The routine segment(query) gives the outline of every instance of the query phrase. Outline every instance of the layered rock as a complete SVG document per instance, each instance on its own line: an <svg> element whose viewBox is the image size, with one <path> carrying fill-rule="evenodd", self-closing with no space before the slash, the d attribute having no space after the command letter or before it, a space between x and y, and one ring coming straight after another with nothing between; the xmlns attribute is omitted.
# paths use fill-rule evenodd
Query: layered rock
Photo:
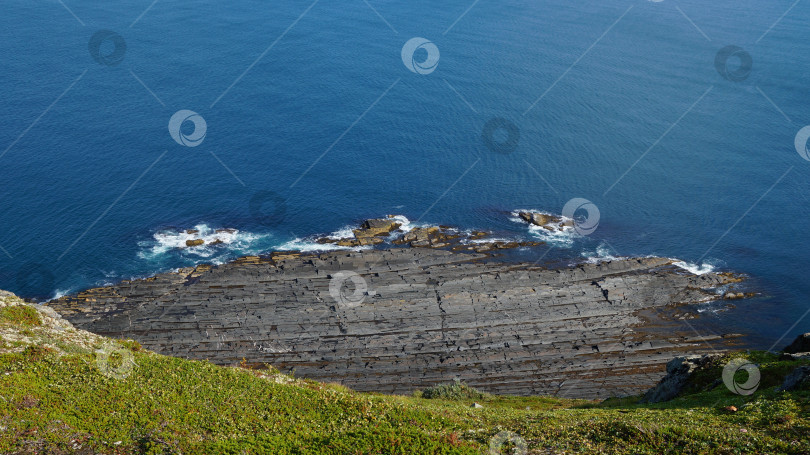
<svg viewBox="0 0 810 455"><path fill-rule="evenodd" d="M221 266L202 266L96 289L56 300L49 304L76 326L105 336L133 338L161 354L208 360L220 364L271 364L283 370L294 369L297 376L342 383L358 390L403 393L459 379L479 389L500 394L539 394L593 398L642 393L660 379L665 363L676 354L707 352L706 340L685 328L670 325L661 330L645 330L645 323L652 317L660 328L658 313L678 304L702 302L719 297L712 289L731 282L734 277L710 273L698 276L684 272L662 258L625 259L551 270L529 264L497 261L483 254L428 248L395 248L386 250L347 251L316 254L284 253L249 257Z"/></svg>

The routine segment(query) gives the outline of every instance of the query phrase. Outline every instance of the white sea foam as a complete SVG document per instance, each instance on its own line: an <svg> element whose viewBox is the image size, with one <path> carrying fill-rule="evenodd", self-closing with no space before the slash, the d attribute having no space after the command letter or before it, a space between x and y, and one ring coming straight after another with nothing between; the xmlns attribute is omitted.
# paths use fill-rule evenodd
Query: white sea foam
<svg viewBox="0 0 810 455"><path fill-rule="evenodd" d="M232 252L238 254L250 253L255 244L269 236L265 234L256 234L233 229L218 231L203 223L194 226L195 233L189 233L185 230L163 230L154 234L153 239L139 243L142 249L138 254L141 259L153 260L172 250L180 251L184 255L192 257L211 259L216 263L220 263L224 260L214 257L224 252ZM204 244L191 247L186 247L186 240L203 240ZM218 241L222 243L213 245L213 243Z"/></svg>
<svg viewBox="0 0 810 455"><path fill-rule="evenodd" d="M356 251L372 249L373 245L361 246L341 246L334 243L322 243L316 242L317 238L326 238L331 240L348 239L354 239L354 230L359 227L355 225L347 225L335 231L323 236L298 237L277 247L281 250L292 250L304 252L330 251L341 250L349 250ZM395 215L390 218L401 225L391 236L385 238L386 242L396 238L415 227L427 226L420 223L413 223L407 217L400 215Z"/></svg>
<svg viewBox="0 0 810 455"><path fill-rule="evenodd" d="M728 304L720 300L712 299L701 303L700 308L696 308L697 313L709 313L716 314L728 311Z"/></svg>
<svg viewBox="0 0 810 455"><path fill-rule="evenodd" d="M588 252L586 251L582 253L582 256L587 258L587 263L596 263L607 262L617 260L623 258L620 256L615 256L610 253L617 253L604 242L597 247L595 252Z"/></svg>
<svg viewBox="0 0 810 455"><path fill-rule="evenodd" d="M701 275L715 271L715 266L704 262L703 264L699 265L683 261L677 261L672 264L696 275Z"/></svg>
<svg viewBox="0 0 810 455"><path fill-rule="evenodd" d="M357 228L350 226L346 226L323 237L333 239L338 239L353 238L354 236L353 230ZM300 239L295 239L298 240Z"/></svg>
<svg viewBox="0 0 810 455"><path fill-rule="evenodd" d="M73 291L70 289L58 289L54 291L54 294L48 301L56 300L67 295L71 294Z"/></svg>
<svg viewBox="0 0 810 455"><path fill-rule="evenodd" d="M474 239L466 239L462 240L461 244L481 244L499 242L504 243L515 242L520 240L498 237L484 237L486 238Z"/></svg>
<svg viewBox="0 0 810 455"><path fill-rule="evenodd" d="M372 248L372 246L359 246L355 247L345 246L341 246L334 243L318 243L312 238L297 238L279 245L278 250L287 251L292 251L311 252L324 251L347 250L358 251ZM325 237L334 238L351 238L346 236L342 237L332 237L331 235Z"/></svg>
<svg viewBox="0 0 810 455"><path fill-rule="evenodd" d="M423 228L433 226L432 224L428 223L411 221L406 217L402 215L394 215L390 218L402 225L397 230L403 233L407 232L415 228Z"/></svg>
<svg viewBox="0 0 810 455"><path fill-rule="evenodd" d="M540 226L530 225L528 229L530 234L542 240L551 245L559 247L569 248L573 246L574 242L578 235L572 226L565 226L560 230L550 230Z"/></svg>
<svg viewBox="0 0 810 455"><path fill-rule="evenodd" d="M580 237L574 228L573 223L566 223L562 226L554 225L552 230L542 226L537 226L522 219L518 214L521 212L537 213L550 216L560 217L564 222L571 221L569 218L539 210L531 209L519 209L511 212L511 216L508 220L524 225L528 225L528 230L531 235L551 245L562 248L568 248L572 247L576 238Z"/></svg>

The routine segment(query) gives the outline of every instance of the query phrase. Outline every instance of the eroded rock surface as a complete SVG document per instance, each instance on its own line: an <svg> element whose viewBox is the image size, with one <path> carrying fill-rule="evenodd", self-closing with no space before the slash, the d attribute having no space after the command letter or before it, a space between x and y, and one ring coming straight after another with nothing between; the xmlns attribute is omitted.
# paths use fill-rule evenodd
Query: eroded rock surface
<svg viewBox="0 0 810 455"><path fill-rule="evenodd" d="M388 250L344 251L318 254L282 253L249 257L221 266L202 266L88 291L51 302L51 306L76 326L105 336L134 338L146 347L163 354L208 360L220 364L236 364L244 358L251 364L271 363L283 370L294 369L296 376L338 382L359 390L404 393L458 379L484 391L503 394L539 394L594 398L642 393L661 379L666 362L674 356L709 351L704 338L672 329L650 331L641 329L644 314L656 314L668 305L720 298L711 289L731 281L731 276L709 273L697 277L673 266L667 258L626 259L552 270L532 265L495 261L482 254L426 248L396 248ZM355 293L335 281L342 271L357 273L366 289Z"/></svg>

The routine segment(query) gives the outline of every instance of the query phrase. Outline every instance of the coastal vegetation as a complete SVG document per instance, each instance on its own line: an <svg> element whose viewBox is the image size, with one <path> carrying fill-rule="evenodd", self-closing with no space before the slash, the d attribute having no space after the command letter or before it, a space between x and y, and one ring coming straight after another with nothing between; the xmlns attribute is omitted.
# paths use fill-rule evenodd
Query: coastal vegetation
<svg viewBox="0 0 810 455"><path fill-rule="evenodd" d="M283 374L271 367L250 370L241 366L223 367L206 362L163 356L144 350L137 342L96 337L70 327L59 329L59 320L11 296L0 297L0 453L129 453L437 454L525 453L530 454L598 453L656 454L667 453L810 453L810 390L806 384L793 391L778 391L784 376L799 365L810 364L809 359L762 352L733 353L695 375L683 395L665 403L639 404L640 396L596 401L538 397L499 396L482 393L460 382L432 388L405 397L355 392L337 384L327 384ZM720 382L723 360L743 356L756 364L762 374L758 391L748 396L733 394Z"/></svg>

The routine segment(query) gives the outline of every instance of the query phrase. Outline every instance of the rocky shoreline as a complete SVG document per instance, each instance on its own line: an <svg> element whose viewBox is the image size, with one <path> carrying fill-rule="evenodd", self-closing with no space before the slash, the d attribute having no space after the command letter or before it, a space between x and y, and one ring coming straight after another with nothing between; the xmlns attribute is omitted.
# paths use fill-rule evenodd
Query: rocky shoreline
<svg viewBox="0 0 810 455"><path fill-rule="evenodd" d="M344 384L360 391L404 393L457 379L490 393L595 398L643 393L662 377L666 363L675 355L708 353L729 346L737 336L723 333L701 338L686 323L671 316L686 305L724 298L716 289L736 285L742 278L726 273L690 274L664 258L626 258L551 270L531 263L502 261L491 253L516 248L541 248L543 243L489 240L486 232L463 233L448 226L417 227L403 231L396 217L367 220L347 238L324 237L317 241L350 247L369 247L390 239L391 247L316 253L280 252L243 258L220 266L204 265L94 289L47 303L75 326L104 336L132 338L158 353L210 361L219 364L268 364L303 377ZM526 213L523 220L550 229L567 229L566 220L555 216ZM746 297L744 293L729 291L736 298Z"/></svg>

